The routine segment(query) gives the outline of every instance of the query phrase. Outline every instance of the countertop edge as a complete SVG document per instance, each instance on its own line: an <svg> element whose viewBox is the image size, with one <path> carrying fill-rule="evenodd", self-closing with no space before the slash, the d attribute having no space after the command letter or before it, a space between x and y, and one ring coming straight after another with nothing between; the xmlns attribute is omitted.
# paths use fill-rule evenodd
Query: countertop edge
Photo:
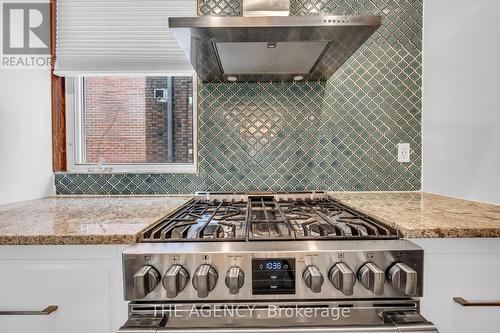
<svg viewBox="0 0 500 333"><path fill-rule="evenodd" d="M138 243L139 235L90 235L86 236L78 235L2 235L0 238L0 246L5 245L122 245L133 244Z"/></svg>

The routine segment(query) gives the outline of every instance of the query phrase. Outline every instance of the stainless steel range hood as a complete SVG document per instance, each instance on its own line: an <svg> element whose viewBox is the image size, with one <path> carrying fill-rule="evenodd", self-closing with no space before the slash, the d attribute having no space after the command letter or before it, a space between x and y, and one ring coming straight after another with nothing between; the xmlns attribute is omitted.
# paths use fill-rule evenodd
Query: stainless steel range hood
<svg viewBox="0 0 500 333"><path fill-rule="evenodd" d="M289 0L243 0L243 17L181 17L169 18L169 27L191 62L202 82L236 81L240 82L309 80L322 81L327 80L373 33L381 24L381 16L288 16Z"/></svg>

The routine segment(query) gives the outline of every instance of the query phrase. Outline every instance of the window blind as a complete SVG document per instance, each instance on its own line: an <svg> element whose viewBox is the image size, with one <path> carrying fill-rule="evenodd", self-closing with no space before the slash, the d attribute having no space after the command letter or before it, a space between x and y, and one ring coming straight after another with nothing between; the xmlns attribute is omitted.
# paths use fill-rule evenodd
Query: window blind
<svg viewBox="0 0 500 333"><path fill-rule="evenodd" d="M168 28L168 17L181 16L196 16L196 0L58 0L56 16L56 55L54 73L59 76L104 76L127 75L171 75L190 74L194 72L187 57L181 49Z"/></svg>

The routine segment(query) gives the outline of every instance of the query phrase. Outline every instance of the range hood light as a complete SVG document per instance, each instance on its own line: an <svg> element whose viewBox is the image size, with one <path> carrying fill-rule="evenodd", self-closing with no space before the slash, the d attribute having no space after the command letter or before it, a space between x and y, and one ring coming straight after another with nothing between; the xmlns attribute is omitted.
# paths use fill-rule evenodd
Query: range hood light
<svg viewBox="0 0 500 333"><path fill-rule="evenodd" d="M267 48L276 48L276 44L278 43L275 42L268 42L267 44Z"/></svg>
<svg viewBox="0 0 500 333"><path fill-rule="evenodd" d="M235 82L239 79L237 77L233 76L229 76L228 75L227 80L231 82Z"/></svg>
<svg viewBox="0 0 500 333"><path fill-rule="evenodd" d="M300 75L296 75L298 76L294 76L293 79L295 81L300 81L304 79L304 77Z"/></svg>

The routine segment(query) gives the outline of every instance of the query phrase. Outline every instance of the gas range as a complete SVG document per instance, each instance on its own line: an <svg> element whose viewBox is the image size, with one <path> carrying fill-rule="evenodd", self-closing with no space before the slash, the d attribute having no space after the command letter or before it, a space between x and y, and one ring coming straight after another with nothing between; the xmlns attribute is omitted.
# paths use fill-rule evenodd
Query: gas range
<svg viewBox="0 0 500 333"><path fill-rule="evenodd" d="M120 332L202 332L208 330L216 332L288 332L294 330L332 332L437 332L436 328L419 314L419 298L423 291L423 249L407 240L401 239L399 232L381 222L335 200L323 192L268 193L218 193L198 192L193 199L143 232L140 243L125 250L123 254L124 288L125 299L129 301L129 319ZM233 309L245 306L244 316L216 316L216 309ZM342 316L328 315L328 320L318 317L318 309L346 314ZM304 318L297 315L300 309L309 309L317 315L313 318ZM207 315L192 319L193 309L205 309L208 305ZM274 309L293 309L291 317Z"/></svg>

